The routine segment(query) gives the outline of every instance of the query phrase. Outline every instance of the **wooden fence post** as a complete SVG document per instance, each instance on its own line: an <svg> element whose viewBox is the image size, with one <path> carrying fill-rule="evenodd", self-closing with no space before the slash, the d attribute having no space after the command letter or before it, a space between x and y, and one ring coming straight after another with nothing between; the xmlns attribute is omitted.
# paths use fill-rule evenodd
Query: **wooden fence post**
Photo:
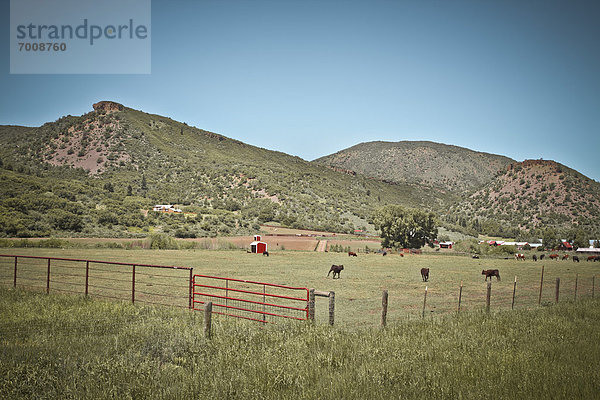
<svg viewBox="0 0 600 400"><path fill-rule="evenodd" d="M423 306L422 314L422 318L424 318L426 305L426 301L427 297L428 287L426 286L425 290Z"/></svg>
<svg viewBox="0 0 600 400"><path fill-rule="evenodd" d="M486 311L488 312L490 311L491 295L491 291L492 285L491 281L487 283L487 287L486 304Z"/></svg>
<svg viewBox="0 0 600 400"><path fill-rule="evenodd" d="M559 301L559 292L560 282L560 278L556 278L556 287L555 298L555 302L558 303Z"/></svg>
<svg viewBox="0 0 600 400"><path fill-rule="evenodd" d="M540 285L539 297L538 301L538 305L541 305L542 292L543 282L544 270L544 266L542 266L541 278Z"/></svg>
<svg viewBox="0 0 600 400"><path fill-rule="evenodd" d="M382 295L382 309L381 322L381 326L384 327L386 326L387 315L388 301L388 290L383 290Z"/></svg>
<svg viewBox="0 0 600 400"><path fill-rule="evenodd" d="M577 300L577 296L578 284L578 274L576 274L575 287L574 301L575 300Z"/></svg>
<svg viewBox="0 0 600 400"><path fill-rule="evenodd" d="M206 338L210 339L211 338L212 312L212 308L213 304L212 302L208 302L204 304L204 334Z"/></svg>
<svg viewBox="0 0 600 400"><path fill-rule="evenodd" d="M314 287L309 289L308 306L308 314L307 319L312 322L314 322L315 316L315 291Z"/></svg>
<svg viewBox="0 0 600 400"><path fill-rule="evenodd" d="M458 312L460 312L461 307L461 303L463 287L463 282L461 279L459 291L458 308Z"/></svg>
<svg viewBox="0 0 600 400"><path fill-rule="evenodd" d="M517 277L518 276L515 276L514 281L513 291L512 302L511 309L514 309L515 297L516 293Z"/></svg>
<svg viewBox="0 0 600 400"><path fill-rule="evenodd" d="M335 301L335 292L330 290L329 295L329 325L333 326L334 325L334 321Z"/></svg>

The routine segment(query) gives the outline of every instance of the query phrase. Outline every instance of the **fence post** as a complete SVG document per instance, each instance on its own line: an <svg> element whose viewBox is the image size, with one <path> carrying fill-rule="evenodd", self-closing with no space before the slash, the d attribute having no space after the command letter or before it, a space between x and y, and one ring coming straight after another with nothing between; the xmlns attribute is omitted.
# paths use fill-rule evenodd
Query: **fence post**
<svg viewBox="0 0 600 400"><path fill-rule="evenodd" d="M132 303L136 302L135 301L135 278L136 266L135 263L132 267Z"/></svg>
<svg viewBox="0 0 600 400"><path fill-rule="evenodd" d="M595 274L592 279L592 298L594 298L595 284Z"/></svg>
<svg viewBox="0 0 600 400"><path fill-rule="evenodd" d="M212 302L208 302L204 304L204 336L209 339L211 338L212 312L212 308L213 304Z"/></svg>
<svg viewBox="0 0 600 400"><path fill-rule="evenodd" d="M422 318L424 318L425 313L426 303L428 287L426 286L425 290L423 306L422 313Z"/></svg>
<svg viewBox="0 0 600 400"><path fill-rule="evenodd" d="M89 261L90 260L86 261L86 268L85 285L85 295L87 298L89 291Z"/></svg>
<svg viewBox="0 0 600 400"><path fill-rule="evenodd" d="M574 301L575 300L577 299L578 280L578 274L576 274L575 287Z"/></svg>
<svg viewBox="0 0 600 400"><path fill-rule="evenodd" d="M491 281L487 283L487 287L486 306L486 311L488 312L490 311L491 295L491 291L492 285Z"/></svg>
<svg viewBox="0 0 600 400"><path fill-rule="evenodd" d="M384 327L386 326L387 315L388 301L388 290L383 290L382 295L382 309L381 322L381 326Z"/></svg>
<svg viewBox="0 0 600 400"><path fill-rule="evenodd" d="M47 267L47 281L46 290L47 294L49 294L50 288L50 268L51 262L50 258L48 258Z"/></svg>
<svg viewBox="0 0 600 400"><path fill-rule="evenodd" d="M540 285L539 297L538 301L538 305L541 305L542 292L543 282L544 270L544 266L542 266L541 278Z"/></svg>
<svg viewBox="0 0 600 400"><path fill-rule="evenodd" d="M265 306L266 300L266 285L263 285L263 302L262 306L263 318L263 322L266 322L266 304Z"/></svg>
<svg viewBox="0 0 600 400"><path fill-rule="evenodd" d="M192 309L193 307L193 268L190 268L189 279L189 309Z"/></svg>
<svg viewBox="0 0 600 400"><path fill-rule="evenodd" d="M335 292L330 290L329 295L329 325L333 326L334 324L334 319L335 299Z"/></svg>
<svg viewBox="0 0 600 400"><path fill-rule="evenodd" d="M308 315L307 317L309 321L314 322L315 316L315 291L314 287L309 289L308 306Z"/></svg>
<svg viewBox="0 0 600 400"><path fill-rule="evenodd" d="M460 312L461 306L462 294L463 286L463 282L461 279L459 291L458 308L458 312Z"/></svg>
<svg viewBox="0 0 600 400"><path fill-rule="evenodd" d="M559 299L559 292L560 282L560 278L556 278L556 289L555 298L555 302L558 303Z"/></svg>
<svg viewBox="0 0 600 400"><path fill-rule="evenodd" d="M515 276L514 281L513 291L512 302L511 309L514 309L515 297L516 293L517 277L518 276Z"/></svg>
<svg viewBox="0 0 600 400"><path fill-rule="evenodd" d="M17 282L17 261L18 257L16 256L15 255L14 266L14 280L13 284L14 288L16 288Z"/></svg>

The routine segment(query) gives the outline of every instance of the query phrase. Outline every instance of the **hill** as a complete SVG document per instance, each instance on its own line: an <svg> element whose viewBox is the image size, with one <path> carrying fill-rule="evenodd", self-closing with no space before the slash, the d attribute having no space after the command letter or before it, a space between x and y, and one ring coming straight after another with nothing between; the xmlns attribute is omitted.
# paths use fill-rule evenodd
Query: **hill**
<svg viewBox="0 0 600 400"><path fill-rule="evenodd" d="M67 116L39 127L0 126L0 179L3 189L0 195L0 234L11 236L81 235L86 236L126 236L165 232L181 237L210 236L221 234L256 232L262 222L275 221L291 227L343 232L367 228L370 215L375 208L390 203L434 209L453 200L452 196L439 190L407 182L391 185L362 176L344 173L282 153L253 146L164 117L134 110L117 103L104 101L94 104L94 111L81 116ZM185 214L169 215L147 211L154 204L177 204Z"/></svg>
<svg viewBox="0 0 600 400"><path fill-rule="evenodd" d="M375 141L360 144L313 161L318 164L352 171L385 181L397 183L410 183L429 186L448 191L461 193L478 187L489 182L498 171L515 161L507 157L479 152L460 147L425 141L406 141L394 142Z"/></svg>
<svg viewBox="0 0 600 400"><path fill-rule="evenodd" d="M566 233L579 229L591 233L600 234L600 183L588 178L576 171L554 161L540 160L526 160L523 162L511 164L495 176L493 180L473 193L462 201L451 207L446 215L447 219L463 227L469 227L476 231L483 231L493 235L518 236L521 231L537 232L539 237L540 228L552 227Z"/></svg>

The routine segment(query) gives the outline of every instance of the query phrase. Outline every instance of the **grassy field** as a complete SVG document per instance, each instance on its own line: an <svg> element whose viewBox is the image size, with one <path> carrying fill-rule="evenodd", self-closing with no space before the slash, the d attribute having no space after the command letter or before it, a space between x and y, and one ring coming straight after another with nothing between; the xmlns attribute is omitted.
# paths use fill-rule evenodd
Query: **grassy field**
<svg viewBox="0 0 600 400"><path fill-rule="evenodd" d="M469 257L438 254L408 255L404 257L393 255L361 254L357 257L349 257L344 253L328 253L289 251L272 252L270 258L239 251L181 250L62 249L0 249L5 254L31 255L193 267L194 273L312 288L336 292L336 325L355 328L376 326L380 323L382 289L389 290L389 304L388 319L391 323L421 317L425 286L428 290L425 318L429 319L457 311L459 286L463 282L461 311L481 310L485 307L486 289L482 269L499 269L502 280L492 282L491 311L511 309L514 279L517 275L515 309L537 307L542 265L544 269L542 306L554 302L556 277L560 277L560 301L574 300L576 278L578 298L592 296L592 280L600 269L600 264L591 262L551 261L538 262L497 259L473 259ZM137 290L143 292L144 285L156 287L172 278L162 274L146 275L138 270L136 277ZM178 305L186 306L188 290L186 283L189 276L188 271L176 271L177 286ZM12 285L12 264L8 260L0 265L0 282L4 287ZM317 323L327 322L327 299L317 298ZM122 287L122 300L130 299L130 277L127 271L122 282L110 283ZM340 279L326 278L331 264L341 264L345 266ZM45 263L41 263L36 270L39 290L45 290ZM421 282L420 270L423 266L430 268L430 282ZM83 281L80 274L71 287L83 293ZM91 295L110 295L109 289L98 288ZM51 292L61 288L52 282ZM18 286L26 283L19 278ZM102 271L107 276L112 272Z"/></svg>
<svg viewBox="0 0 600 400"><path fill-rule="evenodd" d="M600 389L600 303L596 300L566 301L555 306L498 313L472 312L432 319L405 321L389 325L385 330L377 328L355 330L302 323L275 325L259 328L255 323L237 320L215 320L212 340L202 336L202 314L174 309L86 299L80 296L49 295L0 287L0 398L21 399L129 398L168 399L193 398L238 399L421 399L425 398L454 399L595 399Z"/></svg>

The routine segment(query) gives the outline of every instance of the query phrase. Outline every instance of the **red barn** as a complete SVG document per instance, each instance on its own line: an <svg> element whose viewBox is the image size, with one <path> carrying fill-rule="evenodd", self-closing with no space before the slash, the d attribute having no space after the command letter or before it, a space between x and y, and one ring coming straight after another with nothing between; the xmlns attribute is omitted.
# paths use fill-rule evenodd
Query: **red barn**
<svg viewBox="0 0 600 400"><path fill-rule="evenodd" d="M266 252L267 252L267 243L262 241L261 240L261 236L259 235L254 235L254 240L250 245L252 254L253 253L255 253L260 254Z"/></svg>

